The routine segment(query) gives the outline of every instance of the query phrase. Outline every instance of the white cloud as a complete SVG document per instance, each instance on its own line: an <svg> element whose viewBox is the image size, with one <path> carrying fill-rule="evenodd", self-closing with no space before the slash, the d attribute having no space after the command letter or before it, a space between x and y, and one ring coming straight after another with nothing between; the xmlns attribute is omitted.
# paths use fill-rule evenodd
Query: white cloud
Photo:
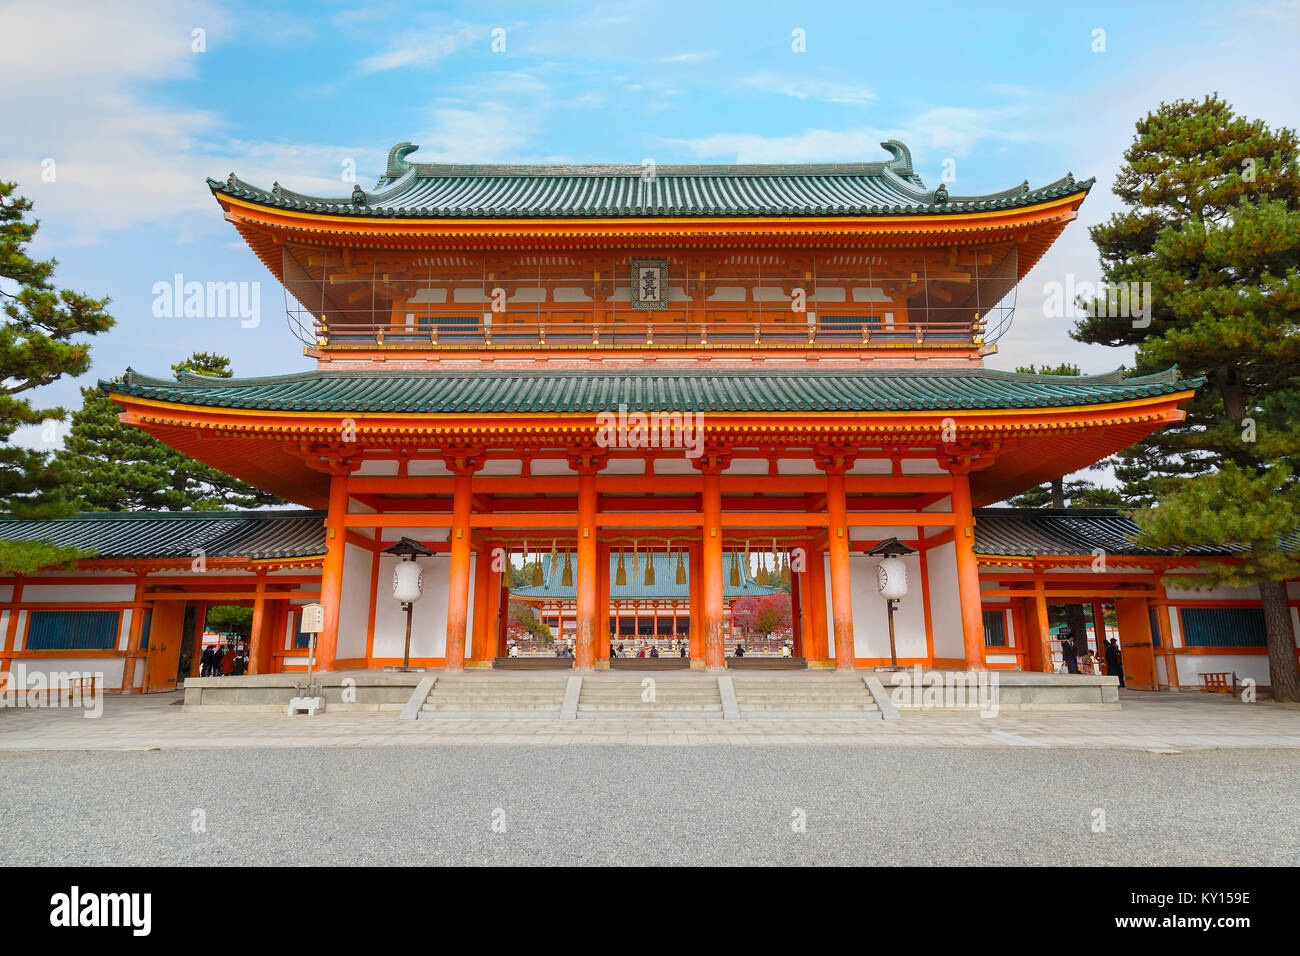
<svg viewBox="0 0 1300 956"><path fill-rule="evenodd" d="M432 29L399 37L386 52L362 59L358 68L365 74L412 66L428 67L487 37L489 28L483 25L456 23L446 29Z"/></svg>
<svg viewBox="0 0 1300 956"><path fill-rule="evenodd" d="M803 100L809 99L839 104L864 104L875 98L874 92L863 86L823 79L803 77L788 77L765 73L748 76L742 81L747 86L767 92L771 92Z"/></svg>

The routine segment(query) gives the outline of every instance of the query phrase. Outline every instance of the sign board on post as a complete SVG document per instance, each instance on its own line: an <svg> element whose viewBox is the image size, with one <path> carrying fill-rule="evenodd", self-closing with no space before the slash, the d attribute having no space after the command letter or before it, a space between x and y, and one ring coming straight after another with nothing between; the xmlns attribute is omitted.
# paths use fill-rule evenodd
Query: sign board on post
<svg viewBox="0 0 1300 956"><path fill-rule="evenodd" d="M300 632L305 633L319 634L324 628L324 606L318 603L304 605L302 609Z"/></svg>
<svg viewBox="0 0 1300 956"><path fill-rule="evenodd" d="M322 693L312 685L311 674L316 644L316 635L324 630L324 606L318 603L303 605L301 614L300 631L310 635L307 663L307 682L305 687L300 686L298 694L291 699L288 709L288 714L305 713L310 716L323 711L326 705Z"/></svg>

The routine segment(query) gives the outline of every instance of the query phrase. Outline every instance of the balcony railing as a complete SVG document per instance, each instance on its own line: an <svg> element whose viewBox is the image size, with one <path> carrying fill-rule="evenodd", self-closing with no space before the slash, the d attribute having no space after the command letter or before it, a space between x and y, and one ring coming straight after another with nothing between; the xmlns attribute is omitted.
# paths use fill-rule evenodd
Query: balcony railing
<svg viewBox="0 0 1300 956"><path fill-rule="evenodd" d="M558 348L630 348L791 347L810 346L869 347L877 345L976 346L983 344L986 320L932 320L921 322L893 321L877 317L822 316L814 321L731 321L597 322L530 321L518 319L484 321L473 316L424 318L403 324L383 324L365 320L331 320L315 323L317 346L346 349L389 347L418 349L439 348L504 348L527 349Z"/></svg>

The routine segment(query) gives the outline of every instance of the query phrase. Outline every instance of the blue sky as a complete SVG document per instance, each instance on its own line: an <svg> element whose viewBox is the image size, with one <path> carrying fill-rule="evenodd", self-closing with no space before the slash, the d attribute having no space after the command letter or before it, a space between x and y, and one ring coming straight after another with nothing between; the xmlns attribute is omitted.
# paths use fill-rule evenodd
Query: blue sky
<svg viewBox="0 0 1300 956"><path fill-rule="evenodd" d="M341 174L352 163L359 181L370 186L392 144L407 139L422 146L412 159L428 161L731 162L875 161L881 139L902 139L928 185L949 162L956 171L953 193L979 193L1054 180L1068 172L1100 179L1076 222L1021 286L1017 320L990 366L1069 359L1090 373L1114 368L1130 357L1123 351L1072 343L1067 320L1042 316L1043 284L1096 278L1096 257L1085 229L1117 208L1109 189L1135 120L1163 100L1219 91L1242 112L1278 126L1300 126L1300 3L1161 3L649 3L138 3L0 1L0 30L19 39L0 61L0 178L17 180L43 220L37 253L59 257L58 283L86 293L111 295L118 326L95 341L92 374L37 391L36 401L78 406L78 387L131 366L156 375L195 349L227 353L239 375L275 374L310 367L286 327L280 289L221 216L203 181L233 171L251 182L334 196L351 192ZM263 311L257 328L241 328L238 319L162 319L152 316L153 285L178 273L190 281L260 281Z"/></svg>

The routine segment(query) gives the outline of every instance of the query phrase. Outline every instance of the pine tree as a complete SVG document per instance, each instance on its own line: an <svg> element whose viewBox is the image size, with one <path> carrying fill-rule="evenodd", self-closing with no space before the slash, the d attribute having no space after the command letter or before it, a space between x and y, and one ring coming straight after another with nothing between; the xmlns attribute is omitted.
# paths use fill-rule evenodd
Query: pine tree
<svg viewBox="0 0 1300 956"><path fill-rule="evenodd" d="M67 375L78 376L90 368L90 345L83 337L104 332L115 323L106 310L108 298L95 299L53 285L57 259L35 260L26 251L39 228L39 221L28 218L32 202L15 194L17 184L0 181L0 295L6 319L0 323L0 470L0 512L30 518L49 518L71 513L72 507L64 491L64 474L46 451L9 444L17 428L64 420L66 411L58 407L36 407L25 393ZM62 566L90 553L80 549L55 547L47 542L4 541L0 543L0 570L26 574L45 566Z"/></svg>
<svg viewBox="0 0 1300 956"><path fill-rule="evenodd" d="M1198 544L1236 544L1246 549L1237 565L1202 563L1208 581L1259 586L1264 607L1273 691L1278 700L1300 700L1300 681L1283 580L1300 574L1294 547L1300 524L1300 486L1296 479L1300 442L1300 170L1296 132L1239 117L1223 99L1166 103L1140 121L1113 191L1129 206L1092 230L1106 283L1150 283L1149 316L1120 315L1099 298L1071 333L1080 341L1136 348L1139 373L1177 365L1185 376L1203 377L1207 383L1187 405L1188 419L1156 434L1124 456L1127 472L1117 471L1136 504L1158 497L1158 507L1138 510L1134 516L1143 532L1137 543L1183 551Z"/></svg>
<svg viewBox="0 0 1300 956"><path fill-rule="evenodd" d="M66 491L84 510L101 511L162 510L217 510L279 504L282 500L173 449L138 428L118 421L119 407L97 388L84 388L82 408L72 415L72 427L56 460L68 473ZM185 371L225 378L232 376L227 357L197 352L171 367L178 377Z"/></svg>

